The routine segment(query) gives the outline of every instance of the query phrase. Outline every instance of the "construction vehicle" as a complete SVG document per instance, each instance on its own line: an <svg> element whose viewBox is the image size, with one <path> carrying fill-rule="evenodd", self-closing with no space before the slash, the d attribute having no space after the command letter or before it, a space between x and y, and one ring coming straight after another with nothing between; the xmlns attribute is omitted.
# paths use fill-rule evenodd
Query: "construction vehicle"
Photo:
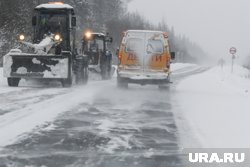
<svg viewBox="0 0 250 167"><path fill-rule="evenodd" d="M113 39L108 34L106 35L102 33L96 33L88 31L84 34L82 41L82 54L88 57L88 62L89 66L88 67L90 71L95 72L101 74L102 79L110 79L112 75L112 54L110 50L108 50L108 43L112 43Z"/></svg>
<svg viewBox="0 0 250 167"><path fill-rule="evenodd" d="M117 83L118 87L128 87L128 83L135 83L143 85L150 84L154 84L159 86L159 88L165 88L170 82L170 73L171 75L170 66L170 61L175 58L175 52L170 52L170 48L168 39L168 35L166 32L156 31L134 30L129 30L124 32L122 41L120 47L117 52L118 56L119 62L117 70Z"/></svg>
<svg viewBox="0 0 250 167"><path fill-rule="evenodd" d="M18 35L18 40L20 43L20 47L16 49L12 49L8 54L4 56L4 76L7 77L8 85L12 87L17 87L21 78L28 79L57 80L61 82L63 87L69 87L73 84L73 79L76 78L76 83L86 83L88 79L88 66L86 57L77 54L77 50L75 42L75 35L76 19L73 7L67 4L59 2L53 2L46 4L42 4L34 8L34 15L32 19L32 25L34 30L32 38L33 42L27 42L24 34Z"/></svg>

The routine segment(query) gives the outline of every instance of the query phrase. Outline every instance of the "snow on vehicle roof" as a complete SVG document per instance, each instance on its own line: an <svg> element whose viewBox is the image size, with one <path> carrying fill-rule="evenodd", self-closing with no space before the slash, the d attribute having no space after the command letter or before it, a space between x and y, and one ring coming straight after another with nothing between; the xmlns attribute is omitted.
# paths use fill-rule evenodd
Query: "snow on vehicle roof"
<svg viewBox="0 0 250 167"><path fill-rule="evenodd" d="M43 8L50 9L73 9L73 7L67 4L42 4L38 6L34 9L39 9Z"/></svg>
<svg viewBox="0 0 250 167"><path fill-rule="evenodd" d="M92 34L94 35L105 36L105 35L106 34L102 33L93 32Z"/></svg>
<svg viewBox="0 0 250 167"><path fill-rule="evenodd" d="M127 30L128 33L132 33L130 32L135 33L165 33L161 31L144 30Z"/></svg>

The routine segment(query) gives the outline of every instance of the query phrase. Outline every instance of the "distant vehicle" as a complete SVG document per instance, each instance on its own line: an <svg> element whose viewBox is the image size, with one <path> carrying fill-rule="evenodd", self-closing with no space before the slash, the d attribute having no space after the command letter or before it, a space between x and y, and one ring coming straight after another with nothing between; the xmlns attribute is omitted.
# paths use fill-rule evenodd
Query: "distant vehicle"
<svg viewBox="0 0 250 167"><path fill-rule="evenodd" d="M102 33L96 33L87 31L84 35L82 41L82 54L86 56L87 56L89 65L88 67L90 71L96 72L101 74L102 79L110 79L112 74L111 75L112 69L112 54L110 50L108 48L108 43L112 43L113 39L109 36Z"/></svg>
<svg viewBox="0 0 250 167"><path fill-rule="evenodd" d="M119 49L117 52L119 60L117 72L117 83L118 87L128 87L128 83L135 83L143 85L150 84L155 84L159 86L159 88L164 88L170 81L170 61L175 58L175 52L170 52L170 48L168 39L168 35L166 32L156 31L134 30L129 30L124 32L122 41Z"/></svg>
<svg viewBox="0 0 250 167"><path fill-rule="evenodd" d="M61 82L64 88L72 85L74 76L76 76L76 82L86 83L88 78L87 59L82 55L78 55L75 43L75 33L76 19L73 7L67 4L56 2L52 2L47 4L42 4L36 7L34 11L34 15L32 19L32 25L34 29L32 39L33 37L33 42L29 42L25 41L25 35L21 34L18 39L21 45L25 47L21 50L20 48L11 50L8 54L4 56L4 76L8 78L8 86L18 86L21 78L30 79L38 79L57 80Z"/></svg>

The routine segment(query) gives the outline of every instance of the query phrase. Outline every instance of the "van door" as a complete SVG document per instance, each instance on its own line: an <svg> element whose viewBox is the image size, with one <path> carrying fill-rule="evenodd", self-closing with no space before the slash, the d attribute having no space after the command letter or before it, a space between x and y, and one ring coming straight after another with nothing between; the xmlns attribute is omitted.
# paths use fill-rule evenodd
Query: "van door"
<svg viewBox="0 0 250 167"><path fill-rule="evenodd" d="M159 71L163 71L165 68L166 70L167 57L166 52L166 48L164 45L164 38L162 34L163 33L147 33L145 43L146 41L146 54L144 62L145 66L145 71L152 71L156 70Z"/></svg>
<svg viewBox="0 0 250 167"><path fill-rule="evenodd" d="M143 60L144 48L144 39L136 37L130 37L126 39L126 41L124 51L121 62L121 64L125 66L125 69L130 70L143 70L143 64L144 58Z"/></svg>

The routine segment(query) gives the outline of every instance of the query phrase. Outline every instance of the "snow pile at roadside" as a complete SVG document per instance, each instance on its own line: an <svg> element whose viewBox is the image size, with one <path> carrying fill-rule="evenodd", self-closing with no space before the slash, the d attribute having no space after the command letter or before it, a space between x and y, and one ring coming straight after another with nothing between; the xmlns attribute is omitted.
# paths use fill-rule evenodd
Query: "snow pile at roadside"
<svg viewBox="0 0 250 167"><path fill-rule="evenodd" d="M198 66L196 64L184 63L172 63L171 66L171 71L174 71L179 70L183 68L187 68L196 67Z"/></svg>
<svg viewBox="0 0 250 167"><path fill-rule="evenodd" d="M0 68L0 86L5 85L6 85L7 79L6 79L2 77L3 73L3 68Z"/></svg>
<svg viewBox="0 0 250 167"><path fill-rule="evenodd" d="M199 66L195 64L183 63L172 63L170 68L173 74L184 74L188 72L193 72L193 71L198 69L200 68Z"/></svg>
<svg viewBox="0 0 250 167"><path fill-rule="evenodd" d="M250 125L250 74L248 70L240 66L235 66L233 74L229 65L227 66L222 69L221 67L215 67L201 74L195 75L181 81L177 88L177 97L184 115L199 141L203 147L222 148L250 148L250 135L249 131ZM191 143L184 146L185 147L190 147Z"/></svg>

